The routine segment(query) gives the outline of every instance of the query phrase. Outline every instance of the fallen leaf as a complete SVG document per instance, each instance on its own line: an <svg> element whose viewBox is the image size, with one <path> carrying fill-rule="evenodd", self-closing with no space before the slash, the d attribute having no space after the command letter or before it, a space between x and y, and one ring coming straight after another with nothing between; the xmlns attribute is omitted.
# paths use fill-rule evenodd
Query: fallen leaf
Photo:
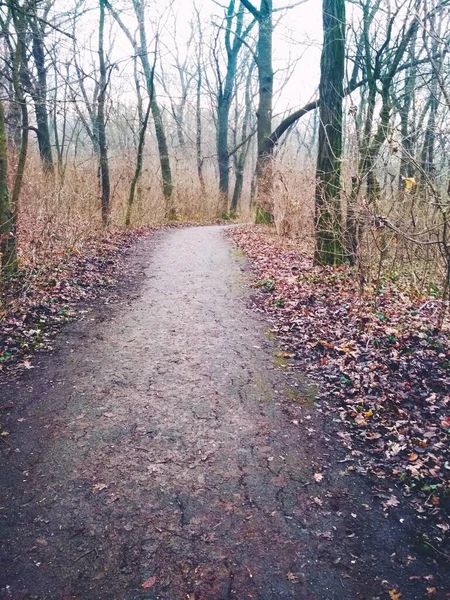
<svg viewBox="0 0 450 600"><path fill-rule="evenodd" d="M388 591L390 599L393 600L402 600L402 595L397 589L393 589Z"/></svg>
<svg viewBox="0 0 450 600"><path fill-rule="evenodd" d="M144 589L147 589L152 587L156 582L156 576L152 576L143 583L141 587Z"/></svg>
<svg viewBox="0 0 450 600"><path fill-rule="evenodd" d="M450 429L450 417L443 417L440 422L441 427L445 429Z"/></svg>
<svg viewBox="0 0 450 600"><path fill-rule="evenodd" d="M97 483L92 486L92 491L96 491L98 492L104 490L108 488L108 485L104 483Z"/></svg>
<svg viewBox="0 0 450 600"><path fill-rule="evenodd" d="M48 543L46 539L42 538L37 538L36 541L39 545L46 546L48 545Z"/></svg>
<svg viewBox="0 0 450 600"><path fill-rule="evenodd" d="M362 414L358 414L355 419L355 423L356 423L361 426L365 426L367 425L367 421L366 420Z"/></svg>
<svg viewBox="0 0 450 600"><path fill-rule="evenodd" d="M395 495L391 495L391 496L387 501L382 503L382 505L386 511L388 508L392 508L395 507L399 505L399 501Z"/></svg>
<svg viewBox="0 0 450 600"><path fill-rule="evenodd" d="M315 473L313 476L314 480L317 482L321 482L323 479L323 475L320 473Z"/></svg>

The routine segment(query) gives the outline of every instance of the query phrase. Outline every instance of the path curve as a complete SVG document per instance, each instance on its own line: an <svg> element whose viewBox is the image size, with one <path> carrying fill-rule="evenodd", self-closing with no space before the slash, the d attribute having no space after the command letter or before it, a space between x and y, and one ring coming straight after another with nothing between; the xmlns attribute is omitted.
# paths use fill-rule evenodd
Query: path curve
<svg viewBox="0 0 450 600"><path fill-rule="evenodd" d="M372 504L367 491L338 473L326 472L327 463L337 452L321 420L315 415L310 388L295 375L287 373L266 333L266 323L246 307L245 261L230 248L220 226L163 231L141 241L127 264L144 269L140 291L129 297L124 291L118 304L89 312L81 322L70 325L58 339L56 353L39 358L36 369L5 389L22 409L12 415L3 469L5 480L1 517L3 543L0 583L2 597L45 600L128 600L137 599L192 600L369 599L379 594L383 569L393 568L387 552L397 545L382 522L365 517L360 502ZM374 560L369 551L386 546L386 552ZM324 482L314 481L314 474L324 472Z"/></svg>

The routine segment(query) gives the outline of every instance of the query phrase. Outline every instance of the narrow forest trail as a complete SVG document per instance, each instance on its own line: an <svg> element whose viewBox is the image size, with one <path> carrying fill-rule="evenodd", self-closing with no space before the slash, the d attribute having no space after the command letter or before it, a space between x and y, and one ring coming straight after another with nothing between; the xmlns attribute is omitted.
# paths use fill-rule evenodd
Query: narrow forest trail
<svg viewBox="0 0 450 600"><path fill-rule="evenodd" d="M99 307L59 335L54 354L41 356L27 375L3 388L1 397L15 402L5 426L10 433L2 448L0 597L42 600L130 600L135 599L194 600L364 599L389 598L388 590L400 589L404 600L426 597L424 585L409 577L434 573L434 586L443 591L444 573L423 558L408 559L409 529L384 517L364 479L346 471L345 455L329 434L333 425L314 410L313 391L296 375L281 366L263 320L246 306L245 261L231 249L220 226L169 230L141 240L127 260L130 268L144 272L137 290L120 289L118 304Z"/></svg>

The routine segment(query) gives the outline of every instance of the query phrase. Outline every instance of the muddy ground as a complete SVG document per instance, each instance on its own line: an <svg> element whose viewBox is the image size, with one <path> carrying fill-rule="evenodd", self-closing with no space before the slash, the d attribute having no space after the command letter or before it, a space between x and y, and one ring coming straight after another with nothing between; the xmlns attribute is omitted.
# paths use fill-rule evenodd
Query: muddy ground
<svg viewBox="0 0 450 600"><path fill-rule="evenodd" d="M25 375L0 387L1 404L13 403L2 424L10 434L2 439L0 519L1 535L0 598L39 600L244 600L421 599L450 597L450 573L447 561L419 554L411 515L397 508L386 514L380 502L390 491L348 469L347 457L334 436L335 423L315 409L315 388L299 373L286 367L262 317L250 308L245 259L230 247L220 226L163 231L141 239L125 259L114 303L97 303L82 319L63 328L52 353L40 355Z"/></svg>

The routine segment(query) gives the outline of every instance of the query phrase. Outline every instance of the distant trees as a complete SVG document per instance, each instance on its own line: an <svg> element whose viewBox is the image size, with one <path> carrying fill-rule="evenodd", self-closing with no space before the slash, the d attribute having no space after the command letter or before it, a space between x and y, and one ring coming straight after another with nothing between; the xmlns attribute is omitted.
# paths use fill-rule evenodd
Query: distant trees
<svg viewBox="0 0 450 600"><path fill-rule="evenodd" d="M320 79L308 85L320 92L303 106L295 108L296 94L303 92L304 73L301 60L288 96L283 90L284 72L292 72L275 40L288 44L289 17L307 0L232 0L211 3L211 11L202 3L179 1L149 4L144 0L58 2L31 0L6 0L0 7L0 100L3 104L5 145L2 149L0 223L3 268L11 271L17 263L14 245L20 250L22 211L39 197L40 226L47 230L65 218L108 226L182 218L227 217L241 214L276 224L296 213L306 220L296 231L315 239L315 262L328 265L347 261L359 268L369 246L384 262L395 237L397 255L431 254L441 265L448 260L448 184L450 168L449 87L450 83L449 16L444 0L323 0L323 42ZM294 66L303 50L289 42ZM280 111L273 107L280 97Z"/></svg>

